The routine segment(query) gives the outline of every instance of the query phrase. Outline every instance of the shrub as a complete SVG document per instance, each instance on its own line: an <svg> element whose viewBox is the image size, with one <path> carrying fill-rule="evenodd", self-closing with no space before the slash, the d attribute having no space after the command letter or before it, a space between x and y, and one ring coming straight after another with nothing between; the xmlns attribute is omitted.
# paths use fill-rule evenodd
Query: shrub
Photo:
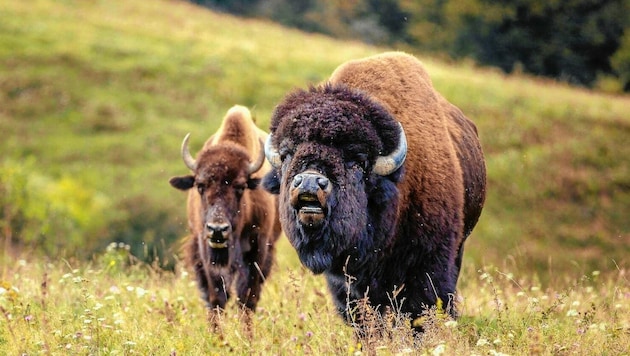
<svg viewBox="0 0 630 356"><path fill-rule="evenodd" d="M35 158L30 158L20 162L9 160L0 163L0 228L6 246L12 247L19 246L32 248L36 252L42 252L56 257L61 254L80 255L89 249L99 237L104 236L107 219L103 217L110 204L109 200L106 196L83 184L73 177L52 178L37 171Z"/></svg>

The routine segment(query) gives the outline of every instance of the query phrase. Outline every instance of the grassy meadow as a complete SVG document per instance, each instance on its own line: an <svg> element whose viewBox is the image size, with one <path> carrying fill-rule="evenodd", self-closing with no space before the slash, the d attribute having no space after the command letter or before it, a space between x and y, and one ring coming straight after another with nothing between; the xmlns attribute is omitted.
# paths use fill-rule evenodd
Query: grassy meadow
<svg viewBox="0 0 630 356"><path fill-rule="evenodd" d="M576 279L566 276L562 287L545 287L528 273L485 267L476 270L468 263L462 275L460 309L463 315L456 321L447 319L437 310L427 310L425 323L428 331L420 338L413 338L409 324L397 321L372 320L370 336L357 339L334 311L323 280L303 268L291 253L280 254L277 265L265 286L258 309L252 320L253 335L249 335L240 319L242 312L232 303L223 315L220 332L210 330L205 310L199 298L193 277L184 269L178 267L174 273L133 261L126 248L113 244L90 263L61 260L17 260L4 264L0 292L0 353L8 355L41 354L64 355L222 355L226 354L247 355L401 355L627 355L630 348L630 285L625 269L604 273L594 272ZM282 240L280 248L285 252L289 249L288 241Z"/></svg>
<svg viewBox="0 0 630 356"><path fill-rule="evenodd" d="M233 306L224 315L222 334L211 332L193 280L178 258L179 239L186 234L185 195L167 185L169 177L187 172L178 154L182 136L191 131L191 149L199 148L233 104L250 106L260 127L266 128L273 106L291 89L324 80L340 62L388 50L289 30L265 21L235 18L174 0L134 1L39 0L30 2L0 0L0 319L0 354L174 354L423 354L436 355L539 354L628 355L630 348L630 139L630 96L612 96L519 75L510 76L469 63L447 63L416 53L431 74L435 87L477 123L488 166L488 197L478 225L468 241L459 285L461 318L456 321L445 319L439 310L426 310L427 333L414 341L405 322L384 326L375 321L374 335L358 340L333 310L323 279L303 269L285 238L280 241L277 265L266 283L250 339L239 321L240 312Z"/></svg>

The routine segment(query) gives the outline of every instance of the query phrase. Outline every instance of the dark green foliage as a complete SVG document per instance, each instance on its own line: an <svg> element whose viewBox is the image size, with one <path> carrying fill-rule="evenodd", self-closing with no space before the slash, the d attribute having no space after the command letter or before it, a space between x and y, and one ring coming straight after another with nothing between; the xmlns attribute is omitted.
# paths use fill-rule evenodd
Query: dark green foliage
<svg viewBox="0 0 630 356"><path fill-rule="evenodd" d="M244 15L253 14L254 12L252 9L259 0L190 0L194 3L208 7L213 9L225 11L236 14Z"/></svg>
<svg viewBox="0 0 630 356"><path fill-rule="evenodd" d="M501 2L486 0L370 0L342 1L238 0L228 1L192 0L196 2L242 15L263 16L288 26L344 38L355 38L373 44L398 44L417 50L446 53L455 58L469 57L482 64L496 66L509 73L516 70L557 79L574 84L592 87L605 78L613 78L624 91L630 90L628 44L623 45L624 32L630 32L630 0L577 0L563 1L513 0Z"/></svg>
<svg viewBox="0 0 630 356"><path fill-rule="evenodd" d="M596 80L598 73L612 73L610 58L617 50L625 27L628 23L628 13L623 0L594 1L590 0L581 0L549 2L540 3L534 0L525 0L506 2L496 2L480 0L478 5L471 11L463 11L460 15L462 23L453 46L453 53L457 56L472 56L482 63L497 66L507 72L511 72L518 66L527 72L560 79L571 83L592 86Z"/></svg>
<svg viewBox="0 0 630 356"><path fill-rule="evenodd" d="M7 160L0 163L0 229L6 248L18 247L38 250L50 255L71 255L89 257L85 252L93 249L99 240L108 235L105 228L106 219L100 218L107 213L111 203L107 197L72 177L64 176L56 179L45 175L38 169L34 157L18 161ZM83 237L90 236L89 240Z"/></svg>
<svg viewBox="0 0 630 356"><path fill-rule="evenodd" d="M620 49L615 53L611 59L611 64L615 72L619 77L620 81L623 86L623 90L630 93L630 27L625 32L624 36L621 41Z"/></svg>
<svg viewBox="0 0 630 356"><path fill-rule="evenodd" d="M407 38L406 27L409 14L401 8L398 0L361 0L348 2L341 0L329 1L307 0L294 1L284 0L191 0L195 3L240 15L260 16L269 18L286 26L297 28L309 32L316 32L346 38L357 38L369 43L382 44L399 42Z"/></svg>

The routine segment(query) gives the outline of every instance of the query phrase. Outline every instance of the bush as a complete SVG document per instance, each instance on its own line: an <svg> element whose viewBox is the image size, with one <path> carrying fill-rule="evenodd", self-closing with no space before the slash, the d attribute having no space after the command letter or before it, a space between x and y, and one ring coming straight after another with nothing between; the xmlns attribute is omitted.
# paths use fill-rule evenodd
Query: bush
<svg viewBox="0 0 630 356"><path fill-rule="evenodd" d="M0 228L6 246L15 247L19 246L32 248L36 252L41 252L53 256L66 255L81 255L90 250L94 243L106 234L107 219L103 217L111 202L106 196L86 186L74 178L70 177L52 178L37 171L35 159L31 158L20 162L8 160L0 163Z"/></svg>
<svg viewBox="0 0 630 356"><path fill-rule="evenodd" d="M180 246L177 241L181 235L186 233L185 225L183 226L167 211L162 208L154 206L145 196L132 196L121 201L115 210L124 212L125 217L118 217L116 221L112 222L109 232L110 241L116 241L130 246L130 252L140 260L147 263L158 265L163 268L172 269ZM107 245L108 241L104 239L98 250Z"/></svg>
<svg viewBox="0 0 630 356"><path fill-rule="evenodd" d="M619 49L614 55L611 59L611 63L613 68L618 76L623 86L624 91L630 92L630 27L625 29L625 34L621 40L621 44Z"/></svg>

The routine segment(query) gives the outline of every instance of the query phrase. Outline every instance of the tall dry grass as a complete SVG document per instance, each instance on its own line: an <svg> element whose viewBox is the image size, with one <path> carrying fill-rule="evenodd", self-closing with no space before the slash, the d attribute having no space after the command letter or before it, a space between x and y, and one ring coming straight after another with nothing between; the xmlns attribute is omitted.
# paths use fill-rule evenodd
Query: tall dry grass
<svg viewBox="0 0 630 356"><path fill-rule="evenodd" d="M9 355L30 354L167 354L176 355L205 354L214 355L231 354L335 355L344 354L389 355L398 354L459 355L592 354L625 355L630 349L630 285L627 271L622 269L605 273L593 271L585 275L563 276L564 284L543 288L535 275L504 270L490 266L478 267L466 263L461 280L458 305L462 316L455 321L438 309L428 309L421 321L425 330L422 335L413 335L409 322L396 312L396 306L378 306L392 311L384 317L368 308L365 320L366 332L359 337L336 313L327 292L323 277L312 275L301 266L284 238L281 242L279 260L265 284L260 305L252 321L253 337L249 337L242 321L242 313L234 303L230 304L220 320L221 332L211 331L206 312L191 275L178 264L173 273L137 261L124 246L113 245L91 262L26 260L4 256L1 264L0 295L0 353Z"/></svg>

